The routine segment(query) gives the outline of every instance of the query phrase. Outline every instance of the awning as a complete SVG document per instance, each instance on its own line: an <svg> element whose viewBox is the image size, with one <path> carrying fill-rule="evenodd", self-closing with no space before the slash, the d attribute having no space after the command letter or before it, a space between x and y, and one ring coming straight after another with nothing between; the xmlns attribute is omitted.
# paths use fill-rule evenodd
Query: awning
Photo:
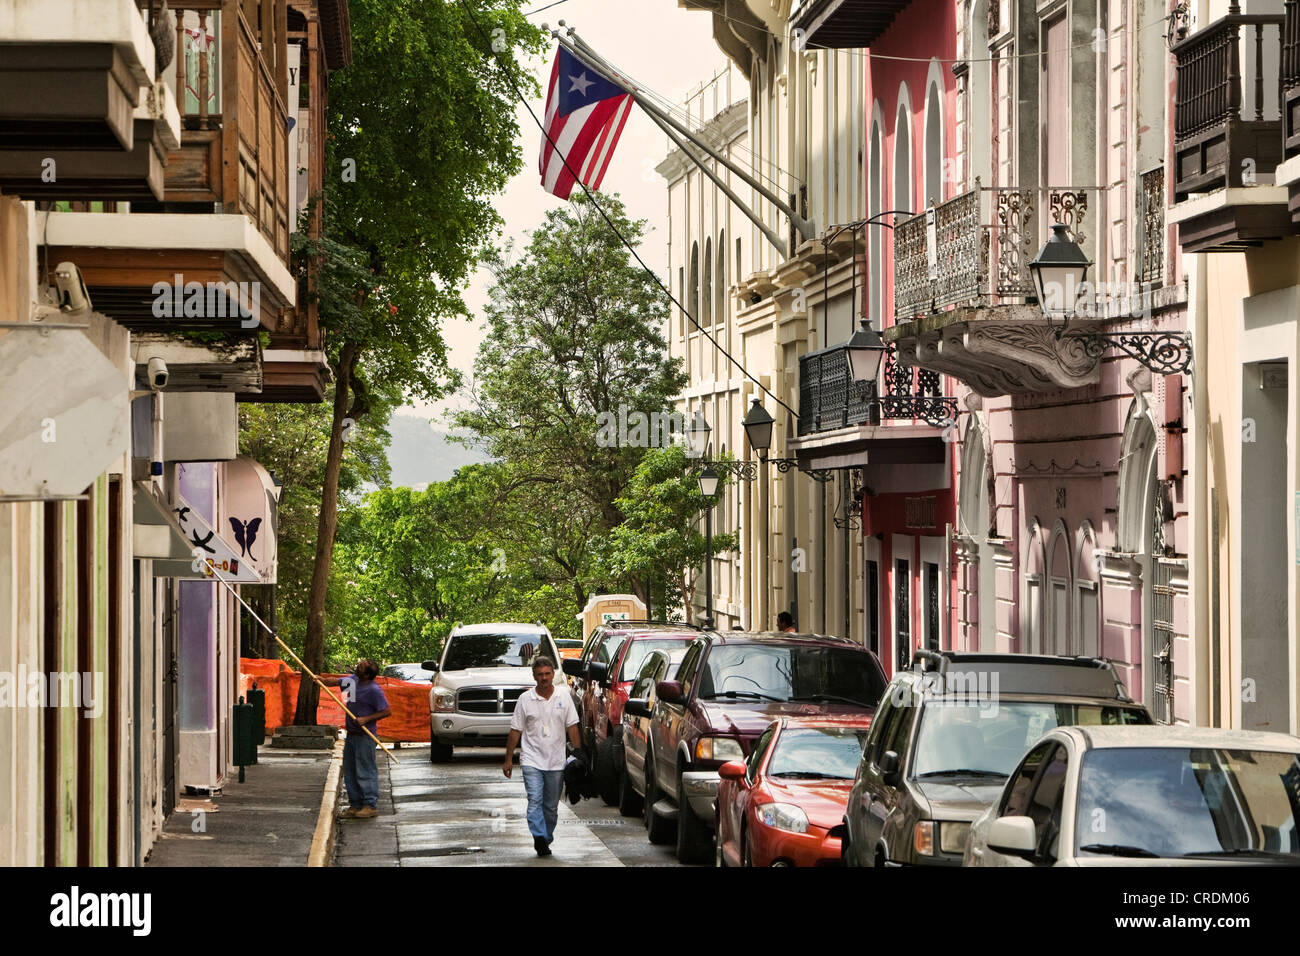
<svg viewBox="0 0 1300 956"><path fill-rule="evenodd" d="M212 580L217 574L230 583L264 583L256 570L179 495L174 505L164 501L150 482L136 482L135 499L136 517L133 529L136 557L153 559L154 576L190 580ZM167 532L155 529L165 524Z"/></svg>

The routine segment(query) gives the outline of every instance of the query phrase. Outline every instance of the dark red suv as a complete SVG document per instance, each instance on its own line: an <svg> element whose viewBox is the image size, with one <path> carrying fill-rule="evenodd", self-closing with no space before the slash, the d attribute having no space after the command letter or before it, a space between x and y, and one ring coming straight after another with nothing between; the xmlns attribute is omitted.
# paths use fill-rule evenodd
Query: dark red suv
<svg viewBox="0 0 1300 956"><path fill-rule="evenodd" d="M684 862L709 863L713 857L712 843L720 765L748 757L757 738L773 720L784 716L872 716L888 683L876 655L850 640L820 635L776 632L705 632L693 643L680 664L675 680L658 682L652 712L644 700L632 699L625 705L628 715L650 716L650 748L647 755L645 812L651 843L668 842L676 819L678 859Z"/></svg>
<svg viewBox="0 0 1300 956"><path fill-rule="evenodd" d="M622 713L632 684L645 657L654 650L675 650L686 646L700 635L700 630L692 625L674 622L612 621L594 628L580 659L562 661L563 672L573 677L573 689L580 716L580 725L584 746L590 758L600 795L608 806L619 802L621 748L617 746L622 734Z"/></svg>

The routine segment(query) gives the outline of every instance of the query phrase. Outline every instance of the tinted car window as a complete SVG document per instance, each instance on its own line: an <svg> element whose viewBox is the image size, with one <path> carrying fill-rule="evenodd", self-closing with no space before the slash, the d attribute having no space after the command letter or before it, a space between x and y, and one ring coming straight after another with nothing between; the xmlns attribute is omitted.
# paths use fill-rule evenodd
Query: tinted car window
<svg viewBox="0 0 1300 956"><path fill-rule="evenodd" d="M759 738L746 762L747 770L746 777L752 783L755 778L764 753L771 742L776 730L775 726L769 726Z"/></svg>
<svg viewBox="0 0 1300 956"><path fill-rule="evenodd" d="M550 654L549 643L543 636L535 634L475 634L459 635L452 638L442 669L452 671L476 667L529 666L539 651Z"/></svg>
<svg viewBox="0 0 1300 956"><path fill-rule="evenodd" d="M1080 725L1145 723L1146 719L1140 710L1104 705L990 700L983 703L953 705L950 701L934 700L925 706L918 735L913 773L918 777L963 771L974 771L989 775L1007 776L1032 744L1045 733L1059 726Z"/></svg>
<svg viewBox="0 0 1300 956"><path fill-rule="evenodd" d="M1066 747L1058 745L1040 775L1027 807L1027 815L1035 822L1036 844L1041 858L1048 862L1056 861L1066 777L1068 766L1068 751Z"/></svg>
<svg viewBox="0 0 1300 956"><path fill-rule="evenodd" d="M625 653L618 673L617 680L627 680L638 671L648 655L655 650L670 650L687 647L692 638L667 639L663 637L653 639L640 639L632 640Z"/></svg>
<svg viewBox="0 0 1300 956"><path fill-rule="evenodd" d="M684 696L689 697L694 681L694 675L699 659L704 647L703 643L695 643L687 652L679 665L675 679L679 680L683 686Z"/></svg>
<svg viewBox="0 0 1300 956"><path fill-rule="evenodd" d="M1019 816L1026 815L1029 798L1038 774L1048 754L1055 745L1053 741L1047 741L1034 748L1026 757L1004 791L1006 795L999 816Z"/></svg>
<svg viewBox="0 0 1300 956"><path fill-rule="evenodd" d="M807 646L790 646L745 644L714 647L700 678L699 696L705 699L717 697L788 700L840 700L874 708L884 692L884 680L875 659L861 650Z"/></svg>
<svg viewBox="0 0 1300 956"><path fill-rule="evenodd" d="M608 664L616 655L618 650L627 639L627 635L621 634L611 634L606 637L595 650L592 662Z"/></svg>
<svg viewBox="0 0 1300 956"><path fill-rule="evenodd" d="M631 697L644 699L648 696L657 677L657 673L667 659L662 654L652 654L647 656L638 673L630 693Z"/></svg>
<svg viewBox="0 0 1300 956"><path fill-rule="evenodd" d="M1081 761L1076 818L1076 845L1081 853L1144 855L1141 851L1163 857L1278 857L1280 861L1298 862L1300 851L1300 756L1289 753L1193 748L1157 747L1089 750Z"/></svg>
<svg viewBox="0 0 1300 956"><path fill-rule="evenodd" d="M850 780L854 778L868 731L864 728L827 727L823 728L787 728L778 739L767 768L767 776L776 778L831 779Z"/></svg>

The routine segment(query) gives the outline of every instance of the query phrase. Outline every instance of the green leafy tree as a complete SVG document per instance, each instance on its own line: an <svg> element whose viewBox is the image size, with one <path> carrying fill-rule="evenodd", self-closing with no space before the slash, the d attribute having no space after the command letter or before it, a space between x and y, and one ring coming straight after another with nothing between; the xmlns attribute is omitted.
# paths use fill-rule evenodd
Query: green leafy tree
<svg viewBox="0 0 1300 956"><path fill-rule="evenodd" d="M666 606L679 605L686 621L692 620L692 601L706 559L705 508L716 507L729 476L722 471L717 494L711 500L700 493L697 476L698 466L680 445L650 450L642 459L624 493L615 503L626 520L609 534L600 555L600 564L612 573L663 583ZM715 556L738 548L738 536L732 532L712 535L712 549Z"/></svg>
<svg viewBox="0 0 1300 956"><path fill-rule="evenodd" d="M258 613L297 653L302 654L316 544L317 514L328 449L330 404L240 403L240 453L262 463L281 484L277 521L278 572L276 586L245 586L243 593ZM351 430L340 464L339 489L344 500L359 496L366 485L386 485L390 479L386 454L389 401L385 401ZM245 628L246 650L257 657L280 657L279 647L252 621Z"/></svg>
<svg viewBox="0 0 1300 956"><path fill-rule="evenodd" d="M585 196L577 196L567 205L550 211L517 262L500 253L490 261L496 277L485 312L489 330L477 356L472 407L454 417L457 425L472 432L485 450L507 467L499 473L498 495L523 524L500 527L506 535L524 534L554 574L555 586L571 591L580 608L591 589L605 583L592 573L590 542L608 533L624 519L616 504L645 452L649 433L639 443L602 439L602 416L665 413L687 381L678 361L669 357L663 333L668 303L651 276L631 259L626 248ZM631 243L640 243L645 222L632 222L616 196L601 196L602 207ZM648 596L645 580L623 578L643 597Z"/></svg>
<svg viewBox="0 0 1300 956"><path fill-rule="evenodd" d="M316 670L325 660L326 614L337 525L344 428L373 413L375 384L433 401L455 383L440 330L443 318L466 313L460 291L501 222L490 200L521 167L515 93L508 76L523 76L527 93L538 87L517 65L515 56L541 50L542 33L523 18L519 0L475 0L472 11L463 5L422 0L350 0L354 63L331 78L327 140L328 189L323 208L324 238L304 241L298 247L299 264L316 263L322 335L336 382L320 496L304 650L305 663ZM295 722L314 723L319 689L306 680L300 686Z"/></svg>

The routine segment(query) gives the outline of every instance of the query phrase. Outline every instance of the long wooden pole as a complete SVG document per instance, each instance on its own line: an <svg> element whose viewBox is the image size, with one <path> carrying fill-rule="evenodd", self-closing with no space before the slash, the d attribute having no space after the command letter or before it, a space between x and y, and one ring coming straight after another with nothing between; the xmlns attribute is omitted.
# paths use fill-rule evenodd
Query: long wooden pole
<svg viewBox="0 0 1300 956"><path fill-rule="evenodd" d="M369 728L359 722L357 718L335 694L305 664L298 656L257 614L229 583L222 578L219 572L213 569L214 576L266 631L298 664L306 674L312 678L343 710L384 752L393 763L400 762Z"/></svg>

